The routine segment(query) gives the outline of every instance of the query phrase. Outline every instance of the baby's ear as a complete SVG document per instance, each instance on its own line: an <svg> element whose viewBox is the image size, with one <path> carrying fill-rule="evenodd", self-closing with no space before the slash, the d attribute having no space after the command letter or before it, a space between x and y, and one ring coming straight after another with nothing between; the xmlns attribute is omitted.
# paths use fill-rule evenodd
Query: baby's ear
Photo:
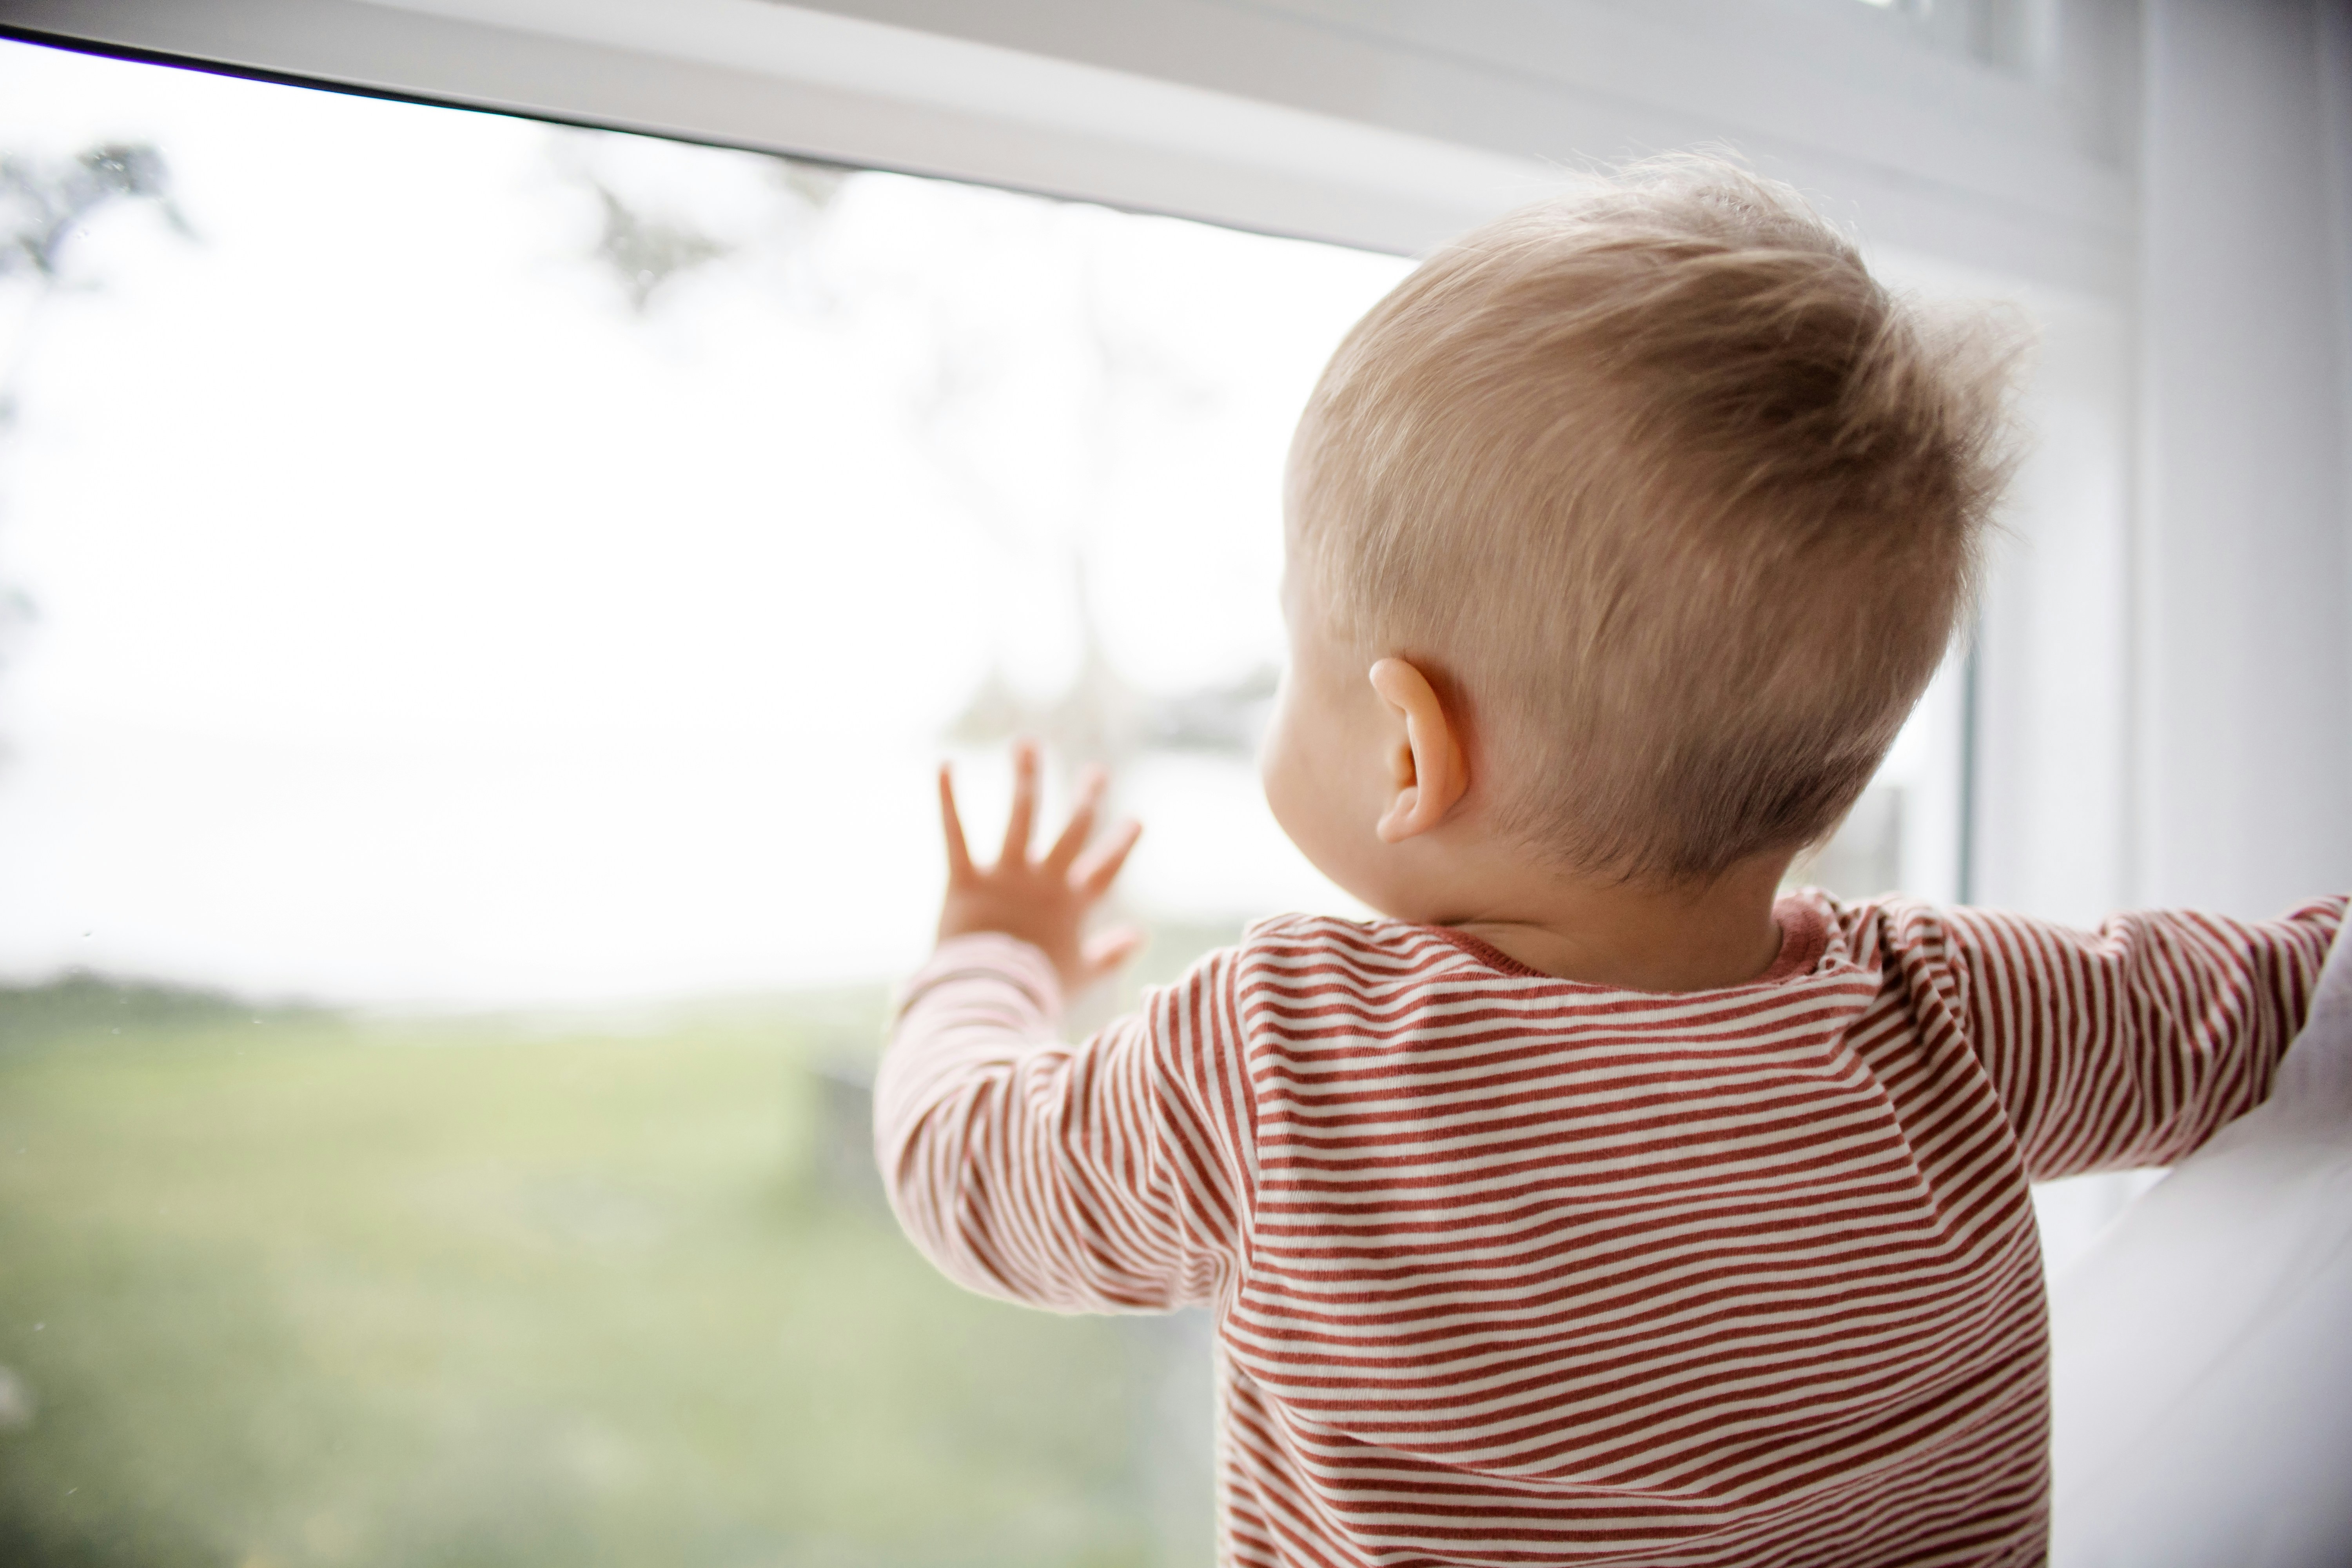
<svg viewBox="0 0 2352 1568"><path fill-rule="evenodd" d="M1373 664L1368 676L1375 691L1403 726L1406 766L1399 768L1396 786L1375 830L1383 842L1398 843L1438 826L1466 793L1469 781L1465 754L1454 725L1433 683L1414 666L1403 658L1387 658Z"/></svg>

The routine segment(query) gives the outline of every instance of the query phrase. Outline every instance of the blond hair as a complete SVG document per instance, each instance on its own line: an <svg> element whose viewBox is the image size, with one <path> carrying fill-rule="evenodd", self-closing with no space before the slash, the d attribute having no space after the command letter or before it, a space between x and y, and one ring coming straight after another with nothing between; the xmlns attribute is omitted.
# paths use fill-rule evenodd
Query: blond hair
<svg viewBox="0 0 2352 1568"><path fill-rule="evenodd" d="M2016 338L1982 316L1939 322L1895 300L1868 274L1853 245L1788 188L1715 158L1686 156L1634 165L1584 195L1521 211L1465 237L1425 262L1350 331L1314 390L1292 446L1287 501L1292 537L1340 637L1419 662L1463 718L1499 825L1559 861L1589 872L1664 882L1704 879L1756 853L1800 847L1826 835L1853 804L1943 657L1972 595L1983 527L2006 475L2005 391Z"/></svg>

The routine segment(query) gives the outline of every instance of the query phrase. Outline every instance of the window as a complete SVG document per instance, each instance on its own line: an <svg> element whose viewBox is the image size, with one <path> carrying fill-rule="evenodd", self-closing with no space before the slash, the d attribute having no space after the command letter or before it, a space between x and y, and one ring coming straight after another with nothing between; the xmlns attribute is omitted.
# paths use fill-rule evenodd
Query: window
<svg viewBox="0 0 2352 1568"><path fill-rule="evenodd" d="M1349 906L1289 849L1259 803L1249 752L1279 658L1277 479L1291 417L1338 335L1405 270L1402 259L950 184L197 74L0 44L0 132L18 248L5 278L10 412L0 456L0 580L18 605L0 676L0 1557L131 1563L166 1545L239 1563L1181 1563L1205 1555L1209 1509L1206 1328L1188 1321L1065 1321L973 1300L936 1279L900 1240L870 1178L862 1085L892 976L924 950L938 872L927 768L943 747L961 759L975 818L999 809L1002 739L1019 728L1117 763L1124 804L1150 825L1122 895L1156 935L1143 974L1167 976L1255 912ZM1934 703L1832 865L1845 891L1902 879L1952 820Z"/></svg>

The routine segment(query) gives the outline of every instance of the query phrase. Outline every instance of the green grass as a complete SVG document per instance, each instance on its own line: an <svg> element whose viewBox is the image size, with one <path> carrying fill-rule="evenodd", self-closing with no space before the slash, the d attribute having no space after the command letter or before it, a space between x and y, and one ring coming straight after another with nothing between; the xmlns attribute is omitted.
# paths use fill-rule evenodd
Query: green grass
<svg viewBox="0 0 2352 1568"><path fill-rule="evenodd" d="M369 1023L91 984L0 997L0 1360L32 1394L31 1422L0 1431L0 1563L125 1564L1120 1564L1206 1557L1205 1455L1166 1409L1181 1335L1152 1321L1064 1320L984 1301L940 1281L899 1237L857 1158L853 1098L825 1085L819 1065L871 1050L881 998L863 994L680 1018L633 1033L509 1022Z"/></svg>

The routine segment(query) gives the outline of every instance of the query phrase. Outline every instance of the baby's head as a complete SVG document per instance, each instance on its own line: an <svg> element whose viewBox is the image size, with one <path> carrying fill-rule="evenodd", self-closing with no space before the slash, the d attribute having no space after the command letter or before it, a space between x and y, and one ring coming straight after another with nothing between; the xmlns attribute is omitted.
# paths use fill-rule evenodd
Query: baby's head
<svg viewBox="0 0 2352 1568"><path fill-rule="evenodd" d="M1757 858L1791 854L1832 829L1870 777L1945 652L1969 601L1986 517L2003 477L2008 339L1971 322L1936 322L1894 299L1867 274L1853 246L1788 190L1718 161L1684 157L1639 166L1588 194L1514 215L1465 237L1423 264L1350 331L1312 395L1292 446L1286 500L1294 670L1266 765L1269 797L1294 838L1346 885L1399 913L1350 859L1425 832L1340 775L1349 724L1385 731L1397 768L1418 681L1440 712L1465 773L1444 816L1566 874L1667 886L1703 883Z"/></svg>

